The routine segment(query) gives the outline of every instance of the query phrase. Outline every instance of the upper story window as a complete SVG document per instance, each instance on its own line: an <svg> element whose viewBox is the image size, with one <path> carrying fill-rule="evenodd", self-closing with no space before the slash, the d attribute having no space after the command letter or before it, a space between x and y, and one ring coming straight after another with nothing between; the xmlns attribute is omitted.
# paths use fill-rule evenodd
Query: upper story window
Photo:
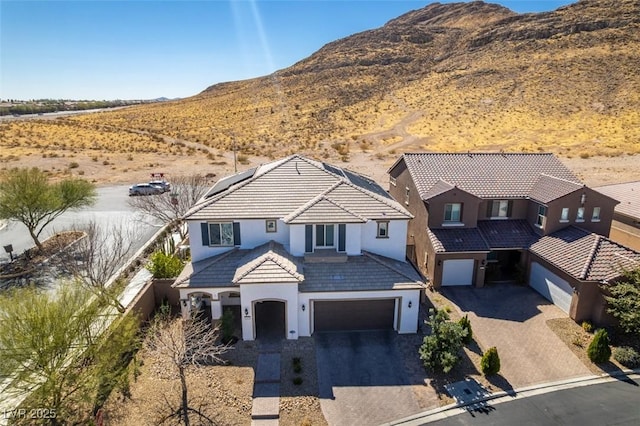
<svg viewBox="0 0 640 426"><path fill-rule="evenodd" d="M585 208L583 207L579 207L577 210L576 218L576 222L584 222L585 219L584 218Z"/></svg>
<svg viewBox="0 0 640 426"><path fill-rule="evenodd" d="M560 222L568 222L569 220L569 208L565 207L566 208L562 208L560 220Z"/></svg>
<svg viewBox="0 0 640 426"><path fill-rule="evenodd" d="M209 245L214 246L234 246L234 230L233 223L208 223L209 233Z"/></svg>
<svg viewBox="0 0 640 426"><path fill-rule="evenodd" d="M388 232L389 222L387 221L378 221L377 224L377 238L388 238Z"/></svg>
<svg viewBox="0 0 640 426"><path fill-rule="evenodd" d="M600 207L594 207L593 209L591 221L594 222L599 222L600 220Z"/></svg>
<svg viewBox="0 0 640 426"><path fill-rule="evenodd" d="M316 227L316 247L335 247L335 225L331 224L317 224Z"/></svg>
<svg viewBox="0 0 640 426"><path fill-rule="evenodd" d="M405 187L405 204L408 205L409 205L409 197L410 191L409 187Z"/></svg>
<svg viewBox="0 0 640 426"><path fill-rule="evenodd" d="M489 216L492 218L506 218L510 217L511 209L511 204L509 200L494 200L490 202L490 207Z"/></svg>
<svg viewBox="0 0 640 426"><path fill-rule="evenodd" d="M444 209L444 222L460 223L461 219L461 215L462 205L461 203L446 203Z"/></svg>
<svg viewBox="0 0 640 426"><path fill-rule="evenodd" d="M396 183L396 178L390 175L389 178L390 185L395 186L396 186L397 182Z"/></svg>
<svg viewBox="0 0 640 426"><path fill-rule="evenodd" d="M546 207L542 205L538 205L538 210L536 218L536 223L534 224L538 227L542 228L545 226L547 211L547 207Z"/></svg>
<svg viewBox="0 0 640 426"><path fill-rule="evenodd" d="M266 232L269 233L273 233L277 232L277 220L273 219L267 219L265 222Z"/></svg>

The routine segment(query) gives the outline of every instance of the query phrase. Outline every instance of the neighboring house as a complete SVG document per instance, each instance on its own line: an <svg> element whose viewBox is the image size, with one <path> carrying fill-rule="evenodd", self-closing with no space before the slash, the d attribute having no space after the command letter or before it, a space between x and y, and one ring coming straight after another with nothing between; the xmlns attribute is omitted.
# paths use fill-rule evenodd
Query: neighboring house
<svg viewBox="0 0 640 426"><path fill-rule="evenodd" d="M584 185L576 176L551 154L492 154L478 153L456 154L417 153L403 155L389 170L391 195L404 204L414 216L408 227L407 252L409 258L435 288L460 285L481 287L488 282L526 282L577 321L588 319L597 322L609 322L599 288L600 283L615 280L624 270L640 264L639 253L611 241L607 238L617 201Z"/></svg>
<svg viewBox="0 0 640 426"><path fill-rule="evenodd" d="M595 188L598 191L615 199L620 202L615 208L610 234L611 239L636 250L640 250L640 181L608 185Z"/></svg>
<svg viewBox="0 0 640 426"><path fill-rule="evenodd" d="M185 216L189 230L192 261L177 280L175 286L179 289L183 314L187 315L193 308L205 309L213 320L219 319L226 308L236 309L241 317L243 340L253 340L275 329L279 336L294 339L320 331L391 328L401 333L416 333L421 290L425 288L421 277L406 260L406 231L411 214L369 178L325 163L294 155L219 180Z"/></svg>

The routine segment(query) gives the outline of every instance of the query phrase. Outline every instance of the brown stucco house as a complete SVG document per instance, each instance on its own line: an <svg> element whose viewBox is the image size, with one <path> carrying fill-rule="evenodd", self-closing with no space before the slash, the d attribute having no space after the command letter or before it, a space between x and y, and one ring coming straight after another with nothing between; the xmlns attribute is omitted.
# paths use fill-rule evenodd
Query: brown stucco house
<svg viewBox="0 0 640 426"><path fill-rule="evenodd" d="M594 188L598 191L615 199L620 202L615 208L610 234L611 239L636 250L640 250L640 181L622 183L608 185Z"/></svg>
<svg viewBox="0 0 640 426"><path fill-rule="evenodd" d="M481 286L493 282L520 282L528 284L567 313L576 321L589 320L599 323L609 323L599 285L619 278L623 271L640 265L640 253L609 240L608 236L617 200L586 186L552 154L494 153L408 153L399 158L389 169L391 194L415 216L409 223L407 235L407 256L428 280L433 288L449 286Z"/></svg>

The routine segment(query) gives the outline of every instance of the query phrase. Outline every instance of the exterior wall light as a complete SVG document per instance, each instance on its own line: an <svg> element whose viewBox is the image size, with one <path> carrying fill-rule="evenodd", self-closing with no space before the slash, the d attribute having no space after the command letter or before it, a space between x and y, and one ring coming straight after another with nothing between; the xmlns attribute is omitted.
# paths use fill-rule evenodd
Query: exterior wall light
<svg viewBox="0 0 640 426"><path fill-rule="evenodd" d="M412 302L411 299L408 303L408 308L412 308Z"/></svg>
<svg viewBox="0 0 640 426"><path fill-rule="evenodd" d="M437 265L440 266L442 265L442 261L440 260L438 260Z"/></svg>
<svg viewBox="0 0 640 426"><path fill-rule="evenodd" d="M304 312L306 308L305 304L302 304L301 308L303 312Z"/></svg>
<svg viewBox="0 0 640 426"><path fill-rule="evenodd" d="M249 316L249 312L248 308L245 307L244 310L244 314L247 318Z"/></svg>
<svg viewBox="0 0 640 426"><path fill-rule="evenodd" d="M187 306L187 299L181 299L182 306L185 307Z"/></svg>

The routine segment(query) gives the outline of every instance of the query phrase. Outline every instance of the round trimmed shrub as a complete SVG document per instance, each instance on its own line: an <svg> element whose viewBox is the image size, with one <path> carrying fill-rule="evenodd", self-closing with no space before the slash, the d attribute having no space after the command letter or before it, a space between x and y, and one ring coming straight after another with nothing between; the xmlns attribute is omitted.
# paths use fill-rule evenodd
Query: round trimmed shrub
<svg viewBox="0 0 640 426"><path fill-rule="evenodd" d="M467 331L467 335L463 338L463 344L467 344L471 343L473 335L471 324L470 320L469 320L467 315L466 315L460 319L459 323L462 328Z"/></svg>
<svg viewBox="0 0 640 426"><path fill-rule="evenodd" d="M613 358L622 365L629 368L635 368L640 366L640 355L634 348L630 347L623 346L613 349Z"/></svg>
<svg viewBox="0 0 640 426"><path fill-rule="evenodd" d="M493 375L497 374L500 370L500 361L497 349L496 347L491 347L483 354L480 365L482 371L485 376Z"/></svg>
<svg viewBox="0 0 640 426"><path fill-rule="evenodd" d="M598 329L595 334L593 339L590 344L587 350L587 354L590 360L594 363L603 363L608 361L611 356L611 352L610 343L607 331L604 329Z"/></svg>

